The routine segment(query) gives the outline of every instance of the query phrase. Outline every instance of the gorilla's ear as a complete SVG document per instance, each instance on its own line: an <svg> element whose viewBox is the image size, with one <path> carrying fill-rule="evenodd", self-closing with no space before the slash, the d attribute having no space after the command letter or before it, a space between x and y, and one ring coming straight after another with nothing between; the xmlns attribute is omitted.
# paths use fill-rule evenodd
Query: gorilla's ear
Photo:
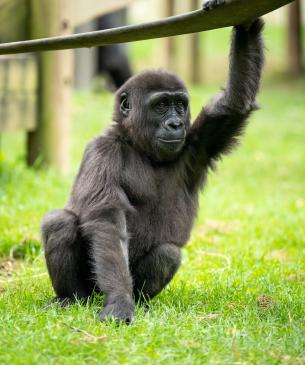
<svg viewBox="0 0 305 365"><path fill-rule="evenodd" d="M128 94L125 92L123 92L120 97L120 110L125 117L127 117L131 109L131 107L130 103L128 99Z"/></svg>

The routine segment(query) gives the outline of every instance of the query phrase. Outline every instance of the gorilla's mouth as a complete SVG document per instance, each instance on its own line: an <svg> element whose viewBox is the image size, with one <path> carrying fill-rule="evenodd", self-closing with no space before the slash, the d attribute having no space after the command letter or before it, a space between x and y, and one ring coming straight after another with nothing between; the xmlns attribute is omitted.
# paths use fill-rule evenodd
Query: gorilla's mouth
<svg viewBox="0 0 305 365"><path fill-rule="evenodd" d="M184 141L184 138L174 139L165 139L159 138L157 139L163 143L170 144L175 144L180 143Z"/></svg>

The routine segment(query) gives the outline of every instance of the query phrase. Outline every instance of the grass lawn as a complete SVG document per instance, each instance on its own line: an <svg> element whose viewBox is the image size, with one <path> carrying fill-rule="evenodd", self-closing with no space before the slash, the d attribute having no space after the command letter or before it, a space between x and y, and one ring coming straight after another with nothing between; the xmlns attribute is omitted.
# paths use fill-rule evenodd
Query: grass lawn
<svg viewBox="0 0 305 365"><path fill-rule="evenodd" d="M53 295L40 248L38 227L42 216L49 209L63 206L70 187L73 174L63 178L52 171L38 172L25 168L22 159L21 136L7 135L3 138L2 158L0 180L0 252L3 257L0 262L0 364L7 364L124 364L305 364L304 286L305 282L305 145L305 87L300 83L286 84L264 85L260 100L263 108L252 119L242 144L234 153L220 164L217 172L211 175L206 190L200 197L201 207L191 240L184 250L183 265L174 280L164 292L152 301L151 310L146 314L142 308L137 308L135 322L131 326L99 323L97 315L102 302L102 297L94 297L89 305L75 305L64 310L56 306L43 308ZM74 98L73 161L75 171L86 142L111 120L112 95L79 93ZM193 115L217 88L198 88L192 90ZM23 257L23 260L10 260L8 257Z"/></svg>
<svg viewBox="0 0 305 365"><path fill-rule="evenodd" d="M70 175L62 177L52 171L35 171L24 166L24 135L6 134L1 140L0 171L0 365L30 364L193 364L247 365L259 364L305 364L305 98L305 81L287 82L265 82L260 97L262 109L253 116L245 137L237 150L218 165L218 171L210 175L207 187L200 197L200 209L190 242L183 252L183 264L172 283L152 303L149 313L138 307L134 323L130 326L98 323L98 313L102 305L103 297L96 296L86 305L76 304L64 310L57 306L45 307L53 294L44 263L40 245L39 226L42 217L46 211L63 206L67 198L74 174L78 166L86 143L103 129L111 119L113 96L108 94L76 93L74 97L73 154L73 168ZM219 87L213 86L193 87L191 91L193 116ZM278 34L273 37L271 29L266 36L275 39L275 55L282 54ZM214 32L207 40L207 47L212 48ZM138 58L143 60L149 54L145 48ZM140 45L136 43L132 52L139 55ZM223 49L221 44L214 49L222 49L219 57L223 60Z"/></svg>

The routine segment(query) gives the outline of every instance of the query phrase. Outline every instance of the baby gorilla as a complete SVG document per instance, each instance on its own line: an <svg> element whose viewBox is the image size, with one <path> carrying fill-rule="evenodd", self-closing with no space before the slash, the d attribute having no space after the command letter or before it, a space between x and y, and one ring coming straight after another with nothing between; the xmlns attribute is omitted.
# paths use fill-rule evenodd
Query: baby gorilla
<svg viewBox="0 0 305 365"><path fill-rule="evenodd" d="M175 75L162 71L148 71L131 78L117 91L113 125L102 135L94 139L87 147L66 208L46 214L42 224L42 230L47 266L58 301L66 303L77 298L87 298L94 290L105 294L105 305L99 316L102 321L110 317L128 322L133 318L135 302L142 298L149 299L158 294L171 280L179 267L181 259L180 249L188 240L197 209L198 194L206 179L208 171L222 155L230 151L236 143L244 128L248 117L255 108L255 99L258 91L263 63L262 20L258 19L248 27L236 26L233 31L228 85L198 116L190 125L189 95L184 84Z"/></svg>

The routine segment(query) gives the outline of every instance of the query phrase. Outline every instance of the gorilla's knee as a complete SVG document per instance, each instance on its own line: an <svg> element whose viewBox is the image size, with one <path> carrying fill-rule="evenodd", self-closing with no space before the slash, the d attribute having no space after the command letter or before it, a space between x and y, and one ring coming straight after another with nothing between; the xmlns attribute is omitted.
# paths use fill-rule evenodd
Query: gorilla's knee
<svg viewBox="0 0 305 365"><path fill-rule="evenodd" d="M83 257L80 251L80 241L78 237L78 218L74 213L65 209L60 210L55 210L50 212L44 217L41 228L43 237L45 252L45 258L50 277L55 291L58 297L63 298L71 298L76 295L82 297L86 296L87 294L83 287L82 281Z"/></svg>
<svg viewBox="0 0 305 365"><path fill-rule="evenodd" d="M173 277L177 271L180 266L181 262L181 252L180 248L175 245L171 244L165 244L160 247L160 261L162 264L162 268L160 271L160 279L162 284L163 282L163 285L167 285Z"/></svg>
<svg viewBox="0 0 305 365"><path fill-rule="evenodd" d="M181 249L177 246L173 244L167 243L169 244L165 244L160 247L160 254L163 259L162 261L163 261L168 265L166 265L169 269L170 267L174 270L178 268L180 266L181 262Z"/></svg>
<svg viewBox="0 0 305 365"><path fill-rule="evenodd" d="M134 282L134 295L137 302L143 296L150 299L157 295L169 283L180 266L181 260L181 252L180 248L173 244L168 243L156 247L140 262L133 272Z"/></svg>
<svg viewBox="0 0 305 365"><path fill-rule="evenodd" d="M57 209L59 210L54 210L46 214L42 222L41 228L43 241L45 248L46 252L52 249L61 243L67 245L71 244L75 242L77 237L78 219L76 215L71 211L64 209Z"/></svg>

